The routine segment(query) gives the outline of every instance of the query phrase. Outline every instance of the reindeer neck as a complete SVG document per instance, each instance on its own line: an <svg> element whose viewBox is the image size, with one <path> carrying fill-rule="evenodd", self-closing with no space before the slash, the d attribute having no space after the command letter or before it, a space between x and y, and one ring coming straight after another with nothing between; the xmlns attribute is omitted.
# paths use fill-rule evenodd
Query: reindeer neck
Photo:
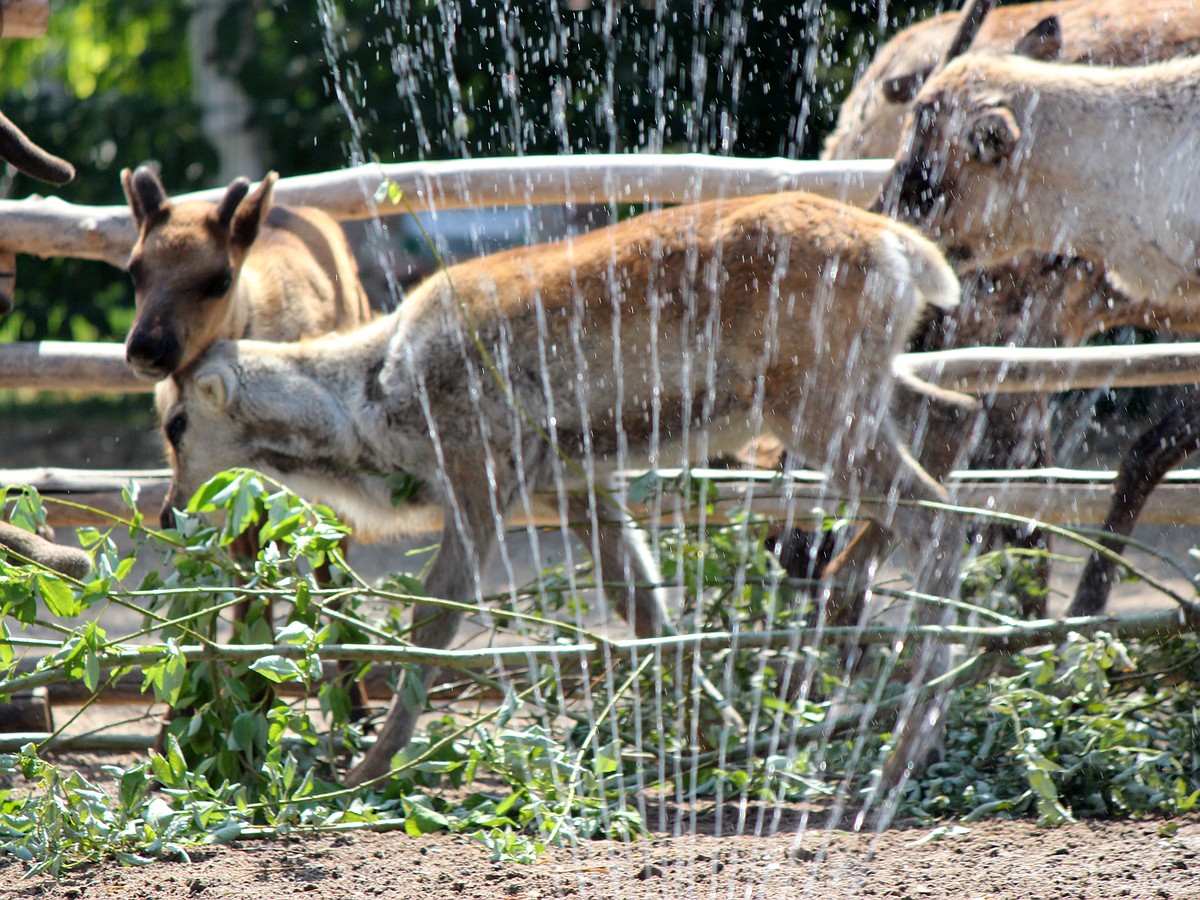
<svg viewBox="0 0 1200 900"><path fill-rule="evenodd" d="M235 281L221 334L231 339L238 339L254 336L254 298L261 289L258 276L250 266L243 265Z"/></svg>

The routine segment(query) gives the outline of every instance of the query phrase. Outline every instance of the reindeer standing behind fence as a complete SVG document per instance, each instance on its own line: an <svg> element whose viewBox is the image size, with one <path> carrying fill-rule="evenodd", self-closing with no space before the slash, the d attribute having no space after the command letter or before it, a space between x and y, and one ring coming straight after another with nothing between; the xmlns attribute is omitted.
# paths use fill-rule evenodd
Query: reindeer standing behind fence
<svg viewBox="0 0 1200 900"><path fill-rule="evenodd" d="M825 143L824 159L895 157L904 136L905 115L924 83L966 50L981 58L1017 53L1032 58L1101 66L1131 66L1200 53L1200 6L1190 0L1147 0L1133 5L1121 0L1065 0L1007 5L992 10L990 0L974 0L959 14L947 13L904 29L881 48L842 106L837 127ZM1126 326L1197 330L1196 320L1176 310L1164 317L1162 302L1114 288L1102 259L1048 254L1043 249L972 270L960 266L965 302L921 337L916 349L993 345L1077 346L1101 331ZM1174 414L1140 439L1123 462L1105 528L1126 535L1155 484L1172 465L1199 446L1200 420L1191 424L1186 415ZM1003 469L1051 464L1049 414L1044 397L1000 394L986 400L987 429L971 460L974 466ZM1102 611L1111 579L1111 561L1093 555L1071 608L1073 614ZM999 526L988 530L1002 534L1005 542L1038 546L1040 532ZM1031 612L1045 612L1036 596L1026 607ZM946 116L964 112L947 108Z"/></svg>
<svg viewBox="0 0 1200 900"><path fill-rule="evenodd" d="M353 330L373 318L353 257L339 224L321 210L271 205L276 173L269 173L252 193L247 179L234 180L218 204L199 201L172 204L157 176L146 166L122 171L122 183L140 233L127 266L135 287L136 317L126 342L127 361L142 375L161 380L191 362L216 340L240 338L288 341Z"/></svg>
<svg viewBox="0 0 1200 900"><path fill-rule="evenodd" d="M989 264L1028 250L1103 261L1110 279L1139 303L1145 328L1200 331L1200 269L1196 262L1200 230L1200 179L1188 164L1200 139L1200 117L1194 108L1200 91L1200 59L1193 57L1138 67L1111 69L1058 64L1015 54L1003 56L969 53L947 62L921 87L908 120L909 133L884 192L884 202L904 219L928 229L965 264ZM1122 465L1105 526L1114 535L1128 534L1152 488L1171 466L1200 446L1200 402L1170 416L1137 441ZM1093 555L1071 606L1072 615L1102 611L1111 582L1112 562ZM1039 30L1060 31L1057 20L1048 20Z"/></svg>

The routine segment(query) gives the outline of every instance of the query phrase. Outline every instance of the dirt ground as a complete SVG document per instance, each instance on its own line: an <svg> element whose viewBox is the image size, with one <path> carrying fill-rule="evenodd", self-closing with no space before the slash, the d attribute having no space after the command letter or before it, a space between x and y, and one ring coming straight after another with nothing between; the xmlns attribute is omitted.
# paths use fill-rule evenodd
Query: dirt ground
<svg viewBox="0 0 1200 900"><path fill-rule="evenodd" d="M98 865L69 873L57 882L45 876L24 879L17 863L0 863L0 896L16 898L249 898L291 898L298 894L324 898L532 900L539 898L781 898L785 897L978 898L1184 898L1200 896L1200 818L1171 822L1086 822L1047 830L1027 821L977 823L952 836L922 842L931 829L894 827L877 835L824 829L820 822L787 808L770 834L733 829L739 810L727 808L719 821L710 806L699 811L694 834L656 834L632 845L600 841L569 849L552 849L534 864L494 863L483 845L463 836L438 835L413 838L399 832L247 842L194 853L191 862L166 861L143 867ZM756 821L753 809L744 820Z"/></svg>

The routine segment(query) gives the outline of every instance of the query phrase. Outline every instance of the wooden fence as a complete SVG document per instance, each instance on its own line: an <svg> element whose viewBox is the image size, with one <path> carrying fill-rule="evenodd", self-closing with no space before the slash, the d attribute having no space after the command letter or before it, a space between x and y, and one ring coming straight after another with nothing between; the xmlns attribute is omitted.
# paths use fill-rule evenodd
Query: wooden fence
<svg viewBox="0 0 1200 900"><path fill-rule="evenodd" d="M338 172L281 179L274 194L281 203L317 206L344 220L387 214L478 206L608 202L674 203L801 188L860 205L874 198L890 164L883 160L849 163L715 158L699 155L640 154L625 156L541 157L363 166ZM938 385L979 394L1194 383L1200 380L1200 343L1073 349L984 348L905 355L896 363ZM133 222L125 206L83 207L53 199L0 201L0 253L99 259L123 267L134 238ZM1112 473L1054 469L1013 472L957 472L949 479L958 503L1064 524L1100 522L1107 507ZM121 345L46 342L0 346L0 388L126 393L151 391L154 385L137 378L126 365ZM121 510L121 489L132 482L140 487L139 504L147 514L156 512L165 493L167 472L96 472L48 468L0 471L0 485L33 484L49 498L62 497L112 513ZM821 500L820 475L797 472L784 487L773 472L709 472L730 503L753 493L756 508L766 514L798 501ZM1179 471L1158 488L1142 521L1185 524L1200 522L1200 504L1195 503L1199 472ZM51 504L51 524L90 524L87 514ZM407 199L402 208L376 200L378 187L389 180ZM218 199L222 191L207 191L175 199Z"/></svg>

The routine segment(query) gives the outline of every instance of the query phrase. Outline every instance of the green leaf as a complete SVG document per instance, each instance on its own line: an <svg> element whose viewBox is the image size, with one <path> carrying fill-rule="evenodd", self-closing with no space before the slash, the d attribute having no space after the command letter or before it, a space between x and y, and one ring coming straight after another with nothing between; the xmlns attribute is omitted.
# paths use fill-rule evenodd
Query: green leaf
<svg viewBox="0 0 1200 900"><path fill-rule="evenodd" d="M298 681L304 680L304 672L295 661L279 655L267 655L256 660L249 666L251 670L274 682L279 683Z"/></svg>
<svg viewBox="0 0 1200 900"><path fill-rule="evenodd" d="M431 800L426 795L414 795L402 799L402 808L406 816L405 828L410 835L415 837L425 834L449 830L451 825L450 820L443 814L433 809Z"/></svg>
<svg viewBox="0 0 1200 900"><path fill-rule="evenodd" d="M253 712L248 711L239 714L235 718L226 743L230 749L242 752L248 752L254 747L265 724L260 716Z"/></svg>
<svg viewBox="0 0 1200 900"><path fill-rule="evenodd" d="M416 496L424 483L418 478L406 472L397 471L387 474L384 478L385 485L389 488L392 507L397 507Z"/></svg>
<svg viewBox="0 0 1200 900"><path fill-rule="evenodd" d="M311 627L303 622L296 621L288 623L276 631L275 639L276 643L294 645L304 645L314 642L314 633Z"/></svg>
<svg viewBox="0 0 1200 900"><path fill-rule="evenodd" d="M55 576L40 572L36 576L38 591L48 610L54 616L60 618L69 618L79 614L82 610L82 605L76 597L71 587L66 582Z"/></svg>

